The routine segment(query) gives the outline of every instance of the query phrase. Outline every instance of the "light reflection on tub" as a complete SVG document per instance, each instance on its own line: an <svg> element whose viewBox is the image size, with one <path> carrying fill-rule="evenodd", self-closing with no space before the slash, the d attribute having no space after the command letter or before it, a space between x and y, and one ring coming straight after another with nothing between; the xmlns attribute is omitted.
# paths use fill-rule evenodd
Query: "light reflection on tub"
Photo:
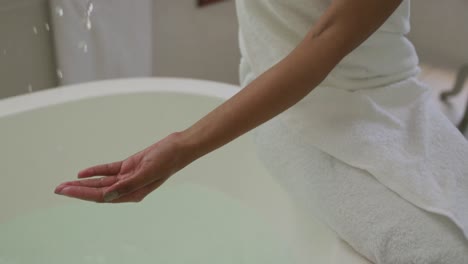
<svg viewBox="0 0 468 264"><path fill-rule="evenodd" d="M339 240L329 229L295 207L281 187L268 174L258 159L249 133L194 162L173 176L139 204L97 204L63 197L53 194L55 186L64 181L73 180L80 169L94 165L123 159L172 133L188 127L238 91L237 87L213 82L184 79L153 78L106 81L71 86L0 100L0 154L2 171L0 189L0 264L11 263L235 263L332 263L334 246Z"/></svg>

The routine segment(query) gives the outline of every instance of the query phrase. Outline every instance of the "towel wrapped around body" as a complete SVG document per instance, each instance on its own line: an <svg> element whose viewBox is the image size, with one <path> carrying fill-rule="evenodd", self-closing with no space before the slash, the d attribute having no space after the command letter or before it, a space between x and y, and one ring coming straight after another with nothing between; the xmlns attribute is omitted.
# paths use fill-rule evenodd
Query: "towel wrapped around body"
<svg viewBox="0 0 468 264"><path fill-rule="evenodd" d="M431 215L444 217L456 226L464 238L462 245L468 251L468 142L452 123L443 115L430 96L431 88L417 79L419 61L413 46L405 36L409 31L409 1L406 0L376 32L341 61L320 85L299 102L275 118L301 139L303 143L352 168L368 173L380 184L397 194L400 199ZM239 34L242 57L240 67L241 85L245 86L292 51L307 33L329 4L330 0L294 0L290 1L270 0L255 1L237 0L237 8L240 26ZM287 160L293 153L282 152L277 158ZM359 248L362 240L347 241L355 248ZM426 263L406 259L400 263ZM273 167L276 161L270 160L266 167ZM375 211L368 214L379 214L377 207ZM346 226L346 219L342 219L342 225ZM311 159L321 156L311 155ZM344 173L338 170L334 173ZM340 222L334 218L334 223Z"/></svg>

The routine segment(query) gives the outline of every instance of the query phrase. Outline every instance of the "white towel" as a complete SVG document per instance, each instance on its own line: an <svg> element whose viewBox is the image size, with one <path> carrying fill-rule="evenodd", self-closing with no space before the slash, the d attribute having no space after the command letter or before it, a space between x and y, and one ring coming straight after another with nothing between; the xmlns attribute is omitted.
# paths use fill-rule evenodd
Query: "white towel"
<svg viewBox="0 0 468 264"><path fill-rule="evenodd" d="M323 151L351 166L367 171L382 183L415 205L428 211L449 217L464 233L468 239L468 142L450 121L443 115L430 96L430 89L416 79L412 78L408 80L380 88L358 90L353 92L332 87L318 87L310 95L280 116L292 129L303 135L308 142Z"/></svg>
<svg viewBox="0 0 468 264"><path fill-rule="evenodd" d="M400 6L376 32L341 61L320 85L298 103L279 115L278 119L312 149L321 151L323 156L310 154L304 166L313 174L317 172L310 163L318 165L313 159L332 157L333 163L345 164L338 170L321 170L335 179L345 174L350 185L363 191L386 187L417 208L425 210L424 214L412 218L411 213L415 209L401 209L404 217L413 219L413 225L405 225L401 218L386 214L398 212L377 206L365 207L366 198L349 200L348 208L370 209L369 216L387 216L393 226L391 230L384 226L375 229L372 234L350 235L355 230L366 231L366 217L346 225L347 218L323 209L323 217L331 227L338 230L355 247L368 254L380 254L388 235L393 239L403 238L393 246L407 246L409 250L425 245L429 248L435 248L430 236L423 236L432 228L417 227L416 223L423 223L425 218L445 217L458 228L458 232L468 239L468 142L450 121L443 115L430 96L430 88L415 78L419 71L418 58L413 46L405 36L409 31L409 1L403 1ZM240 71L241 84L245 86L270 67L286 56L299 43L329 4L330 0L291 0L286 4L281 1L261 1L237 0L238 14L240 25L240 45L242 56ZM296 157L294 147L289 152L280 147L282 155L267 162L267 166L276 167L275 163L291 161L287 156ZM359 174L355 170L366 172L378 181L369 186L366 181L358 183ZM370 199L393 206L394 202L383 199L376 192ZM401 233L406 230L421 238L419 242ZM292 175L303 172L303 168L299 167L288 171ZM338 193L346 202L347 189L342 189L343 193ZM448 238L454 236L452 227L444 227L452 231L445 234ZM344 204L327 203L339 210ZM444 259L423 250L417 254L427 253L437 259ZM331 196L336 190L324 187L321 191L329 191ZM406 258L407 262L381 262L386 263L412 263L412 259ZM443 227L434 234L444 236ZM449 249L441 244L440 254ZM368 247L373 241L380 242L373 248ZM434 262L439 263L468 263L455 261L455 256L453 262ZM269 144L284 144L273 140ZM283 140L289 140L286 133ZM303 186L311 186L302 181ZM340 184L336 182L327 187Z"/></svg>
<svg viewBox="0 0 468 264"><path fill-rule="evenodd" d="M362 256L376 264L436 264L468 264L468 242L457 227L447 218L423 210L408 202L376 180L369 172L349 165L321 151L308 142L308 138L287 126L278 116L255 129L253 135L259 157L273 177L280 183L296 202L326 224L353 248L355 253L342 245L336 243L332 264L350 263L363 264L369 263Z"/></svg>
<svg viewBox="0 0 468 264"><path fill-rule="evenodd" d="M404 37L409 31L409 1L404 1L382 26L368 39L343 59L320 85L294 106L279 115L284 123L307 139L309 143L336 158L352 166L368 171L382 183L415 205L428 211L446 216L461 228L468 240L468 142L432 101L429 88L414 77L419 71L418 58L411 43ZM244 86L287 54L294 48L329 4L329 0L291 0L287 5L274 1L258 1L238 0L238 15L240 23L240 46L243 57L240 64L241 82Z"/></svg>
<svg viewBox="0 0 468 264"><path fill-rule="evenodd" d="M53 30L56 50L57 70L58 79L62 85L103 79L152 76L152 0L129 1L125 0L49 0L50 4Z"/></svg>

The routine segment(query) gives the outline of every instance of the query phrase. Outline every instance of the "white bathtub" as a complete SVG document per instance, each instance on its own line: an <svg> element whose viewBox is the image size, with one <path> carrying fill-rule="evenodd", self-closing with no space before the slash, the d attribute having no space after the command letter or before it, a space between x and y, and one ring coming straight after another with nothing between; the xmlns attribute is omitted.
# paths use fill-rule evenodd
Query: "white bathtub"
<svg viewBox="0 0 468 264"><path fill-rule="evenodd" d="M54 188L61 182L75 179L78 170L94 165L123 159L170 134L188 127L238 91L238 87L219 83L185 79L154 78L104 81L66 87L0 100L0 150L1 166L0 203L0 264L13 263L165 263L352 263L367 263L328 228L314 219L309 213L298 210L278 183L270 177L258 159L249 133L194 162L176 174L139 204L97 204L55 195Z"/></svg>

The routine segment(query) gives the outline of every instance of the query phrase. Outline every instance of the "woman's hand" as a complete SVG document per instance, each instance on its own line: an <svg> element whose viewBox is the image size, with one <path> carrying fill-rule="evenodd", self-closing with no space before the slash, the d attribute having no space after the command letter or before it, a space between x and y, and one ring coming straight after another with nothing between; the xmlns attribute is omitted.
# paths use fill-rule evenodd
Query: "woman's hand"
<svg viewBox="0 0 468 264"><path fill-rule="evenodd" d="M68 182L60 184L55 190L55 193L79 199L101 203L106 202L116 203L131 202L141 202L147 195L160 186L172 175L193 161L189 159L190 155L183 149L178 140L178 133L173 133L162 140L135 154L122 161L99 165L88 168L79 172L78 177L81 179L96 176L104 176L106 177L88 179Z"/></svg>

